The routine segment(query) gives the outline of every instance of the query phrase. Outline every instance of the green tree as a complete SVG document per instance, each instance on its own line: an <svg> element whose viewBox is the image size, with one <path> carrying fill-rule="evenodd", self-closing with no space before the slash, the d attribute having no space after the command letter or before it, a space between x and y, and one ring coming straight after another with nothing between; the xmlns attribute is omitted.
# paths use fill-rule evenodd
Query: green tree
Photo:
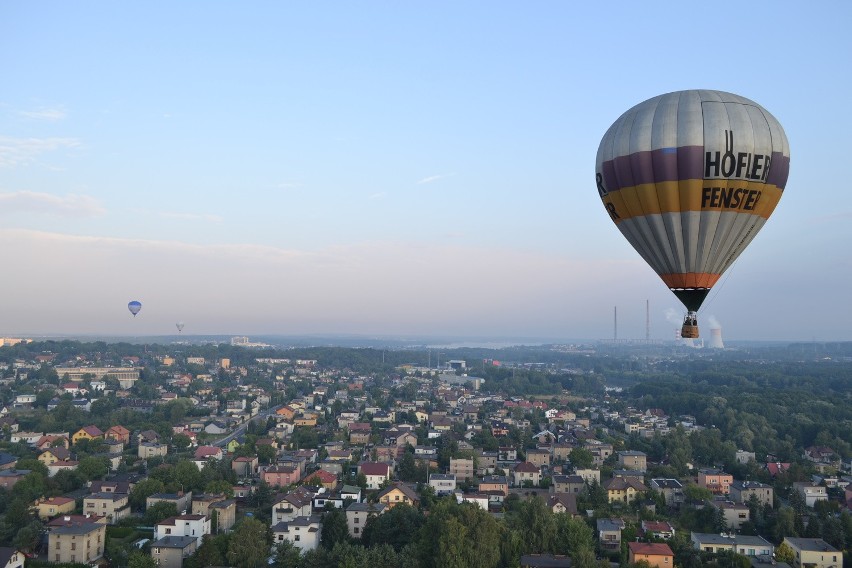
<svg viewBox="0 0 852 568"><path fill-rule="evenodd" d="M227 559L231 566L238 568L260 568L266 565L269 547L269 538L267 526L260 521L252 518L245 518L234 532L228 546Z"/></svg>
<svg viewBox="0 0 852 568"><path fill-rule="evenodd" d="M149 478L139 482L134 486L129 495L129 503L134 510L141 511L145 510L147 498L154 494L164 492L165 488L163 482L157 479Z"/></svg>
<svg viewBox="0 0 852 568"><path fill-rule="evenodd" d="M151 556L138 551L134 551L128 556L127 565L128 568L158 568L158 564Z"/></svg>
<svg viewBox="0 0 852 568"><path fill-rule="evenodd" d="M86 481L101 479L109 472L109 464L106 458L90 456L80 460L77 470Z"/></svg>
<svg viewBox="0 0 852 568"><path fill-rule="evenodd" d="M334 548L337 543L349 541L347 518L344 509L333 508L323 514L322 531L320 545L330 550Z"/></svg>
<svg viewBox="0 0 852 568"><path fill-rule="evenodd" d="M589 449L583 448L574 448L570 453L569 460L576 468L585 469L592 467L594 463L594 457Z"/></svg>
<svg viewBox="0 0 852 568"><path fill-rule="evenodd" d="M794 564L795 556L795 552L786 542L782 542L775 550L775 556L777 561L786 563L790 565Z"/></svg>
<svg viewBox="0 0 852 568"><path fill-rule="evenodd" d="M153 526L165 519L179 515L175 504L171 502L160 501L147 508L144 517L144 521L147 526Z"/></svg>

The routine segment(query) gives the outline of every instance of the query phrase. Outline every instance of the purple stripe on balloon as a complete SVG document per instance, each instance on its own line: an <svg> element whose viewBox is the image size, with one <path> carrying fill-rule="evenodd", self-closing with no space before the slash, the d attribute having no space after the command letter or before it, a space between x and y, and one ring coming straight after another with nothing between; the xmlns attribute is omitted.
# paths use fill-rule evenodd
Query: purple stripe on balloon
<svg viewBox="0 0 852 568"><path fill-rule="evenodd" d="M790 158L779 152L773 152L771 155L770 170L767 178L766 183L774 185L783 190L785 188L789 173Z"/></svg>
<svg viewBox="0 0 852 568"><path fill-rule="evenodd" d="M666 148L650 151L636 152L627 156L623 156L604 162L602 166L603 171L604 185L608 192L643 184L703 178L703 168L704 150L703 146L685 146L674 148Z"/></svg>

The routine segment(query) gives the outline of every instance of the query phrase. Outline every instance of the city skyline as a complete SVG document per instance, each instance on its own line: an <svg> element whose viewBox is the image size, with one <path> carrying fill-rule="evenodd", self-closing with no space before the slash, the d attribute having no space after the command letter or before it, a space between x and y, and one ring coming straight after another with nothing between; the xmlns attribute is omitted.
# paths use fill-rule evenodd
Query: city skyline
<svg viewBox="0 0 852 568"><path fill-rule="evenodd" d="M338 334L433 336L608 338L613 336L613 307L619 308L619 338L645 338L645 300L650 302L652 339L671 339L685 310L612 225L594 187L595 154L604 131L629 107L660 93L693 88L720 89L753 99L779 119L791 144L791 167L786 193L765 228L712 292L698 318L706 338L713 319L727 339L852 341L847 290L852 267L842 244L851 238L852 199L841 187L844 133L852 120L842 109L852 42L844 30L852 8L836 1L823 10L784 1L774 10L723 2L716 13L737 15L721 22L703 9L670 2L599 7L550 4L527 6L505 3L307 6L261 2L247 5L152 2L143 6L7 4L0 8L0 201L3 279L0 289L0 335L93 334L134 336L174 334L180 320L187 335ZM144 305L135 319L125 308L132 299Z"/></svg>

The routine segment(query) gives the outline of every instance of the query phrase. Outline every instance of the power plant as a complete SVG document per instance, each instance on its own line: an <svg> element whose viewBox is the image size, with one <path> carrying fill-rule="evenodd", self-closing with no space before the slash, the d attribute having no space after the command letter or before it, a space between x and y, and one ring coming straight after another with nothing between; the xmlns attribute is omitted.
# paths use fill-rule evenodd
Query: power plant
<svg viewBox="0 0 852 568"><path fill-rule="evenodd" d="M707 344L708 348L720 349L724 349L724 346L722 338L722 331L720 327L710 328L710 338Z"/></svg>

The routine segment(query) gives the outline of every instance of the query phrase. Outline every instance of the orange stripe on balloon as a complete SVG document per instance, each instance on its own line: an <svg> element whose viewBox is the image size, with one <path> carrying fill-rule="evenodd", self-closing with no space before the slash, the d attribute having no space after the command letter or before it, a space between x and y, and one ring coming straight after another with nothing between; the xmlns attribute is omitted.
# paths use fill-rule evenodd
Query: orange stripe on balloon
<svg viewBox="0 0 852 568"><path fill-rule="evenodd" d="M717 282L721 275L708 273L671 273L669 274L661 274L660 276L665 283L670 288L677 289L710 288Z"/></svg>

